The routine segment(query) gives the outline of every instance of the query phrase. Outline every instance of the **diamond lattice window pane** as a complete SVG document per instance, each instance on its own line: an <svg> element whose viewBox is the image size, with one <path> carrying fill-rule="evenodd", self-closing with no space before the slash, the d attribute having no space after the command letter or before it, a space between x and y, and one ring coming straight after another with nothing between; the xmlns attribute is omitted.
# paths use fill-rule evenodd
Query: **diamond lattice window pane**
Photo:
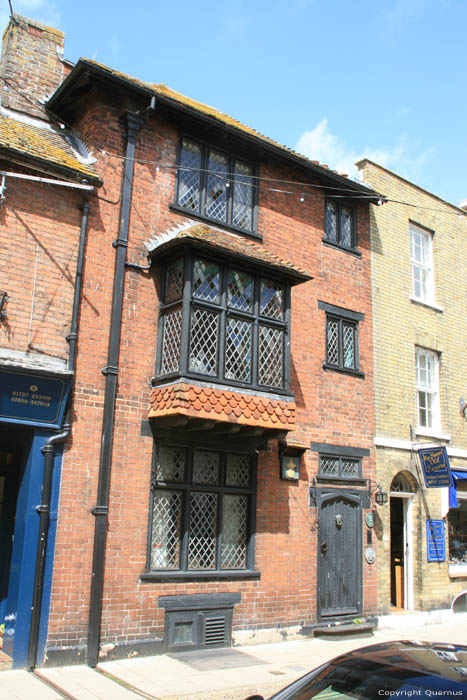
<svg viewBox="0 0 467 700"><path fill-rule="evenodd" d="M193 272L193 296L211 302L218 303L220 298L220 270L218 265L200 259L196 259L194 263Z"/></svg>
<svg viewBox="0 0 467 700"><path fill-rule="evenodd" d="M214 569L216 565L216 536L217 504L218 498L217 494L209 493L192 493L190 505L190 527L188 551L188 569Z"/></svg>
<svg viewBox="0 0 467 700"><path fill-rule="evenodd" d="M252 177L252 168L244 163L236 162L234 170L233 210L233 224L241 228L248 230L252 229L253 200L254 184Z"/></svg>
<svg viewBox="0 0 467 700"><path fill-rule="evenodd" d="M327 323L327 361L329 364L338 365L339 363L339 350L338 346L339 324L337 320L329 319Z"/></svg>
<svg viewBox="0 0 467 700"><path fill-rule="evenodd" d="M161 374L179 371L181 338L182 318L182 308L178 307L169 311L164 315L163 328L162 358L161 365Z"/></svg>
<svg viewBox="0 0 467 700"><path fill-rule="evenodd" d="M321 475L338 476L339 474L339 462L338 458L328 457L320 457L320 465L319 470Z"/></svg>
<svg viewBox="0 0 467 700"><path fill-rule="evenodd" d="M223 499L222 544L221 557L221 566L225 569L239 569L246 568L247 523L248 503L248 496L225 495Z"/></svg>
<svg viewBox="0 0 467 700"><path fill-rule="evenodd" d="M250 461L248 455L243 455L227 454L226 473L226 485L231 486L248 488L250 483Z"/></svg>
<svg viewBox="0 0 467 700"><path fill-rule="evenodd" d="M346 459L342 459L341 467L342 469L342 476L351 477L360 477L360 464L359 460Z"/></svg>
<svg viewBox="0 0 467 700"><path fill-rule="evenodd" d="M244 321L237 319L229 319L227 323L226 334L225 357L225 378L247 382L251 381L251 348L252 344L251 340L252 334L251 332L252 326L251 322Z"/></svg>
<svg viewBox="0 0 467 700"><path fill-rule="evenodd" d="M278 387L282 386L283 376L283 331L265 326L260 326L259 331L259 384Z"/></svg>
<svg viewBox="0 0 467 700"><path fill-rule="evenodd" d="M199 211L200 205L201 149L198 145L185 139L182 144L180 163L178 178L179 185L178 190L178 204L183 207L190 209L194 211Z"/></svg>
<svg viewBox="0 0 467 700"><path fill-rule="evenodd" d="M228 281L228 304L232 308L247 312L251 312L253 307L254 281L252 276L246 273L236 270L230 270Z"/></svg>
<svg viewBox="0 0 467 700"><path fill-rule="evenodd" d="M156 466L156 478L158 481L169 482L181 482L184 480L185 468L185 450L183 449L171 447L161 447L159 451Z"/></svg>
<svg viewBox="0 0 467 700"><path fill-rule="evenodd" d="M214 151L210 151L209 156L208 167L209 173L207 179L206 208L206 215L217 220L225 221L227 210L227 190L226 185L228 173L228 161L226 157L219 153Z"/></svg>
<svg viewBox="0 0 467 700"><path fill-rule="evenodd" d="M179 569L179 564L180 541L181 535L182 495L180 491L159 490L154 492L151 537L151 569Z"/></svg>
<svg viewBox="0 0 467 700"><path fill-rule="evenodd" d="M190 371L213 376L217 374L217 353L218 331L218 314L202 309L193 309L191 317L190 347L189 368Z"/></svg>
<svg viewBox="0 0 467 700"><path fill-rule="evenodd" d="M352 211L346 207L342 207L341 212L341 244L346 247L352 247Z"/></svg>
<svg viewBox="0 0 467 700"><path fill-rule="evenodd" d="M207 451L196 450L194 454L193 475L193 482L198 484L213 485L217 485L219 482L219 457L218 453Z"/></svg>
<svg viewBox="0 0 467 700"><path fill-rule="evenodd" d="M343 324L343 355L344 367L349 368L355 368L355 350L354 329L354 325Z"/></svg>
<svg viewBox="0 0 467 700"><path fill-rule="evenodd" d="M284 290L282 286L270 280L262 279L261 285L260 314L275 319L283 319L283 310Z"/></svg>
<svg viewBox="0 0 467 700"><path fill-rule="evenodd" d="M326 235L327 239L337 242L337 207L335 203L329 200L326 204L326 219L325 223L326 229Z"/></svg>
<svg viewBox="0 0 467 700"><path fill-rule="evenodd" d="M166 287L165 302L168 303L181 299L183 292L183 259L179 258L169 265L166 272Z"/></svg>

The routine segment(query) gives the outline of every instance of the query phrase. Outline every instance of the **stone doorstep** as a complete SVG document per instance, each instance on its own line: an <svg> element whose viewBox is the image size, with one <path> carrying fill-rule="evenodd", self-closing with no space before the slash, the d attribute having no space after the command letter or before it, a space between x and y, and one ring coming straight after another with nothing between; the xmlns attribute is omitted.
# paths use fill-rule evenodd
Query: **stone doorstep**
<svg viewBox="0 0 467 700"><path fill-rule="evenodd" d="M376 625L369 623L364 623L362 624L349 624L335 625L328 627L321 627L313 629L313 636L316 637L341 639L343 637L351 637L363 635L366 636L372 636Z"/></svg>

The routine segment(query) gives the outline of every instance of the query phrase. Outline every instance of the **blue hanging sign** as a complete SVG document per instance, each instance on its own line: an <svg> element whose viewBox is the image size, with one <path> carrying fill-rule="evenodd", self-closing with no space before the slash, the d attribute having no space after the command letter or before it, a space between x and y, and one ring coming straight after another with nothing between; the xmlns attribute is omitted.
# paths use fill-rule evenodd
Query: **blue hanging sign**
<svg viewBox="0 0 467 700"><path fill-rule="evenodd" d="M427 561L431 562L435 561L444 562L446 558L444 522L443 520L434 520L426 519L427 543Z"/></svg>
<svg viewBox="0 0 467 700"><path fill-rule="evenodd" d="M62 422L72 377L59 378L24 372L13 371L0 369L0 421L12 422L43 427L60 427Z"/></svg>
<svg viewBox="0 0 467 700"><path fill-rule="evenodd" d="M425 484L427 488L434 488L447 487L451 485L451 479L449 459L447 453L446 448L439 446L435 448L424 448L419 450L419 455L422 469L424 476Z"/></svg>

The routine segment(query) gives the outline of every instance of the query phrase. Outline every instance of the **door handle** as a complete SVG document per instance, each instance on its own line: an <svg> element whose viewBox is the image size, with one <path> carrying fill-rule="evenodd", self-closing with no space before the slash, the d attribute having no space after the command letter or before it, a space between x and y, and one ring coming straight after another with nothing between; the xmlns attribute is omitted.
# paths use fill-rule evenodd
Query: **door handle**
<svg viewBox="0 0 467 700"><path fill-rule="evenodd" d="M327 552L328 546L327 548L327 543L323 542L321 545L321 553L324 554Z"/></svg>

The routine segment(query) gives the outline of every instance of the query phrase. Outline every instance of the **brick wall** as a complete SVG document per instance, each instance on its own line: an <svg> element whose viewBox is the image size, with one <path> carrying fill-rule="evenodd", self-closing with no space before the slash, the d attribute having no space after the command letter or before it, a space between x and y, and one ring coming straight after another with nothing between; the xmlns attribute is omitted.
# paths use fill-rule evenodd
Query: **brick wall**
<svg viewBox="0 0 467 700"><path fill-rule="evenodd" d="M389 491L392 480L397 473L405 471L413 477L416 491L413 501L414 607L423 610L449 607L455 594L466 587L467 577L461 579L449 577L447 563L427 563L425 519L439 519L445 515L441 489L425 489L417 455L410 452L411 426L415 448L425 442L446 443L454 453L450 460L452 467L467 467L467 424L459 410L459 399L465 392L464 350L467 340L467 332L464 319L467 284L465 276L456 272L464 269L467 220L456 208L398 176L368 161L359 164L368 184L391 199L412 205L407 206L389 202L380 207L372 207L371 217L372 277L375 378L375 416L377 437L398 440L401 446L397 449L386 446L377 448L377 480L385 491ZM441 430L448 440L417 434L417 418L415 372L415 346L419 346L439 353ZM435 307L411 301L412 288L409 221L433 231ZM379 552L378 606L380 610L388 611L390 595L389 559L390 549L389 506L378 507L380 548Z"/></svg>

